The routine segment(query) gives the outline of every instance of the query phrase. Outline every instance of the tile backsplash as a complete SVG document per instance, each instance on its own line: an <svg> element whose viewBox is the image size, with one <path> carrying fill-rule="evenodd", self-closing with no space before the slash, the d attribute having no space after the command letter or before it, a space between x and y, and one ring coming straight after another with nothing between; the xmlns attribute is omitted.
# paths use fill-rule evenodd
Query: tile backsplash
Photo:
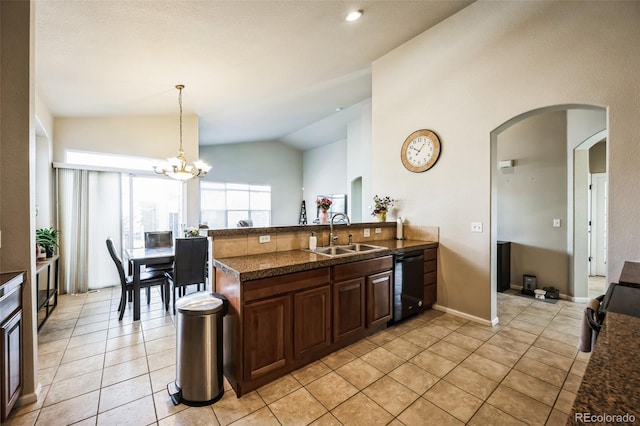
<svg viewBox="0 0 640 426"><path fill-rule="evenodd" d="M316 233L318 247L329 246L329 226L310 226L302 232L299 227L275 228L264 228L243 233L242 230L230 230L235 232L222 231L224 232L210 231L209 235L213 237L213 250L215 258L224 258L303 249L308 249L309 237L312 231ZM396 235L396 227L395 223L387 222L383 223L359 224L353 226L340 225L335 227L335 232L338 238L335 244L348 244L350 234L353 242L371 242L394 239ZM439 241L439 228L434 226L404 226L404 235L406 239L428 241ZM260 237L268 236L269 242L260 242ZM369 229L370 237L365 237L365 229Z"/></svg>

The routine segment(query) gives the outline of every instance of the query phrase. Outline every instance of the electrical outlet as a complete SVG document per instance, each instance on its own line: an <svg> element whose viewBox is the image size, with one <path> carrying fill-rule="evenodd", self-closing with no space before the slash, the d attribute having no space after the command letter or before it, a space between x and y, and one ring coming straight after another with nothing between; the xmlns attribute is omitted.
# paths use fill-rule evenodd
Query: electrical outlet
<svg viewBox="0 0 640 426"><path fill-rule="evenodd" d="M264 236L259 236L259 243L266 243L270 242L270 235L262 235Z"/></svg>
<svg viewBox="0 0 640 426"><path fill-rule="evenodd" d="M370 237L370 230L369 228L365 228L364 231L364 237Z"/></svg>
<svg viewBox="0 0 640 426"><path fill-rule="evenodd" d="M561 219L553 219L553 227L561 227Z"/></svg>
<svg viewBox="0 0 640 426"><path fill-rule="evenodd" d="M483 226L482 222L472 222L471 225L471 232L478 233L482 233L483 231Z"/></svg>
<svg viewBox="0 0 640 426"><path fill-rule="evenodd" d="M375 232L376 234L380 234L382 232L381 229L382 228L375 228Z"/></svg>

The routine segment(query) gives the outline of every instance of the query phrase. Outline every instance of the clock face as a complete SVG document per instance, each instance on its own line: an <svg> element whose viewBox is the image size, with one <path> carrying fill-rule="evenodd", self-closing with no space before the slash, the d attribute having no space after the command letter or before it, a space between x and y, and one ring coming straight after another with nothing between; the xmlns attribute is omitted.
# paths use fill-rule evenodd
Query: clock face
<svg viewBox="0 0 640 426"><path fill-rule="evenodd" d="M439 157L440 149L440 142L438 137L431 130L418 130L410 135L405 141L402 147L401 154L401 159L404 167L413 172L424 172L433 166Z"/></svg>

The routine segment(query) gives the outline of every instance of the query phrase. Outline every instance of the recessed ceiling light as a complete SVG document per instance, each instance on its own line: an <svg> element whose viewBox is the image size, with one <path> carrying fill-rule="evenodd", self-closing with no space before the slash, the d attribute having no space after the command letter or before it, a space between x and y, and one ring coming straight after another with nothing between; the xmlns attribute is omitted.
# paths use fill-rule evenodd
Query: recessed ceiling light
<svg viewBox="0 0 640 426"><path fill-rule="evenodd" d="M338 112L342 111L343 109L343 107L336 107L335 111L336 110Z"/></svg>
<svg viewBox="0 0 640 426"><path fill-rule="evenodd" d="M348 14L345 19L350 22L358 20L362 15L363 14L363 10L356 10L358 11L353 11Z"/></svg>

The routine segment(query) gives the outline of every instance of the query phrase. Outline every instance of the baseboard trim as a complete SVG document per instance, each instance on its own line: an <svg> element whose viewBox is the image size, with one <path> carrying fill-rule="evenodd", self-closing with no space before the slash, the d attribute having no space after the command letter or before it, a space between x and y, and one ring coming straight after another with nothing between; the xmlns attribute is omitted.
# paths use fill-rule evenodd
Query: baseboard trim
<svg viewBox="0 0 640 426"><path fill-rule="evenodd" d="M42 390L42 386L39 382L34 392L20 395L16 403L16 406L22 406L34 403L40 398Z"/></svg>
<svg viewBox="0 0 640 426"><path fill-rule="evenodd" d="M497 317L492 320L488 320L472 315L453 309L436 304L431 307L434 309L447 313L475 322L488 326L492 327L498 324L498 319Z"/></svg>

